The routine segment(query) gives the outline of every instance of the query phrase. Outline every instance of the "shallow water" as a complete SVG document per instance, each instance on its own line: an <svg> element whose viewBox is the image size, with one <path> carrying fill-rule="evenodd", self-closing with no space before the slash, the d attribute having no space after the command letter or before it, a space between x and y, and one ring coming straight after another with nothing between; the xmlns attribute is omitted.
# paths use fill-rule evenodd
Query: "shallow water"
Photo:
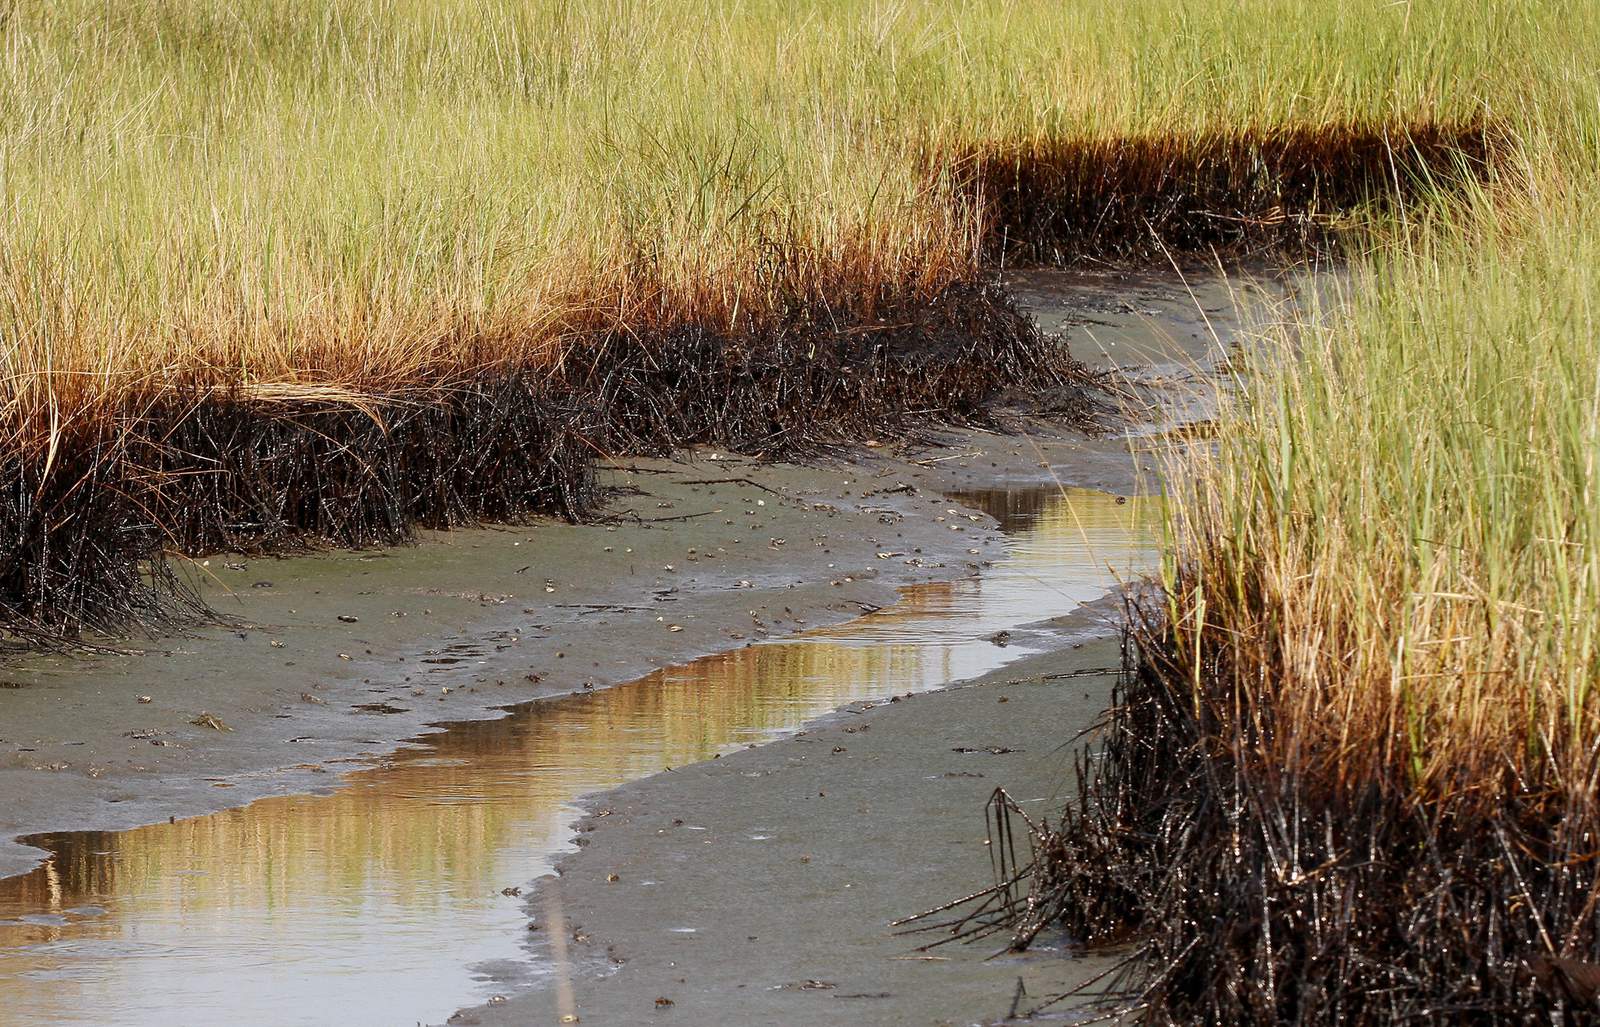
<svg viewBox="0 0 1600 1027"><path fill-rule="evenodd" d="M925 689L989 671L1036 649L1040 638L1021 626L1071 611L1154 558L1150 504L1091 492L1034 489L965 494L957 500L995 515L1009 535L1008 555L975 578L908 589L898 605L841 625L672 667L623 686L529 704L500 720L457 724L340 781L330 795L268 798L236 810L117 833L81 832L27 838L52 855L31 874L0 881L0 1022L69 1024L292 1023L388 1024L441 1021L458 1008L490 998L483 970L513 965L528 976L544 970L525 963L523 901L501 892L549 872L555 858L572 847L575 799L622 783L780 736L843 704Z"/></svg>

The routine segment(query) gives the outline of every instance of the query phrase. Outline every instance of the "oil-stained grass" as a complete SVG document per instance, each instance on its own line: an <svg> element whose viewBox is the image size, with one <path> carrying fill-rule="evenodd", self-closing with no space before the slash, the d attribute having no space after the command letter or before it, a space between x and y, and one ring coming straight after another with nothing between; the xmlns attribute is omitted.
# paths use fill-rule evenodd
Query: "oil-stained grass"
<svg viewBox="0 0 1600 1027"><path fill-rule="evenodd" d="M963 185L972 152L1003 143L1015 151L1125 138L1241 136L1295 126L1391 131L1401 152L1410 123L1479 124L1539 73L1517 57L1572 33L1577 16L1560 5L1510 4L1447 12L1387 4L974 2L934 5L838 0L832 3L392 0L127 0L10 0L0 8L0 318L10 439L33 446L121 393L191 376L231 386L313 387L379 394L455 368L551 362L567 340L601 325L633 330L667 318L708 318L732 325L810 292L908 285L928 293L975 272L985 250L988 212Z"/></svg>
<svg viewBox="0 0 1600 1027"><path fill-rule="evenodd" d="M1538 168L1533 194L1483 188L1405 230L1354 269L1336 312L1291 326L1250 374L1218 431L1215 450L1193 450L1174 475L1176 546L1165 574L1176 646L1228 648L1240 695L1275 708L1271 755L1285 767L1355 791L1375 783L1397 794L1434 798L1479 794L1488 802L1533 782L1589 790L1593 740L1600 735L1600 287L1600 150L1562 176Z"/></svg>

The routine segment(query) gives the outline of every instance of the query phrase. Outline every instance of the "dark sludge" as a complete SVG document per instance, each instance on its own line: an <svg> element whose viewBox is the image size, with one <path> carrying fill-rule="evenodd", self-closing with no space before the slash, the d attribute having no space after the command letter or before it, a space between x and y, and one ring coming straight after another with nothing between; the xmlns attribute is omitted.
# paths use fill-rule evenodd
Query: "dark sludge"
<svg viewBox="0 0 1600 1027"><path fill-rule="evenodd" d="M1487 121L1456 124L1286 126L1206 135L1172 134L1127 138L1001 142L933 156L932 163L955 167L954 191L983 212L986 257L992 262L1060 264L1086 258L1166 261L1187 254L1280 252L1296 257L1338 249L1340 217L1366 206L1394 209L1492 175L1499 166L1504 134Z"/></svg>
<svg viewBox="0 0 1600 1027"><path fill-rule="evenodd" d="M1268 738L1281 729L1271 701L1253 703L1254 716L1236 717L1235 673L1206 654L1197 697L1193 669L1175 650L1159 614L1135 606L1123 670L1105 721L1076 757L1068 804L1054 820L1033 819L999 791L988 808L996 882L971 897L905 921L933 946L981 940L1021 950L1048 931L1086 949L1123 954L1114 971L1070 994L1035 999L1034 1011L1075 1002L1145 1023L1456 1024L1588 1024L1600 1013L1600 943L1595 895L1600 888L1599 821L1591 789L1526 776L1515 789L1486 801L1480 790L1427 798L1379 781L1339 781L1268 758Z"/></svg>
<svg viewBox="0 0 1600 1027"><path fill-rule="evenodd" d="M581 519L598 504L593 465L601 454L660 453L701 442L768 456L796 455L871 435L893 435L919 423L980 419L985 404L1004 388L1032 388L1072 415L1088 419L1096 383L991 284L963 283L922 298L910 290L876 296L861 308L800 301L738 333L700 322L669 323L646 332L609 330L573 340L559 368L500 369L467 375L441 370L433 385L381 397L268 399L241 391L167 384L154 395L130 399L113 415L61 435L52 449L10 459L0 511L0 623L16 642L33 645L162 626L208 614L172 570L168 554L277 553L316 546L363 547L404 543L417 531L551 514Z"/></svg>

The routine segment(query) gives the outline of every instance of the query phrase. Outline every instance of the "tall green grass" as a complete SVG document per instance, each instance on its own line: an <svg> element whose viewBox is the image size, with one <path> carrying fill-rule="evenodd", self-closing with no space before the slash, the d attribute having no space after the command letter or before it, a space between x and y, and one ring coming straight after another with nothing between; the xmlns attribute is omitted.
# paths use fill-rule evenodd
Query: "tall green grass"
<svg viewBox="0 0 1600 1027"><path fill-rule="evenodd" d="M1472 189L1387 227L1353 271L1334 310L1315 311L1270 339L1222 422L1216 451L1193 455L1176 468L1176 544L1166 576L1179 647L1214 646L1229 653L1241 720L1269 710L1277 727L1269 745L1280 763L1357 792L1375 783L1400 795L1495 798L1540 785L1590 791L1591 745L1600 732L1600 192L1600 93L1590 64L1577 91L1534 114L1505 180Z"/></svg>
<svg viewBox="0 0 1600 1027"><path fill-rule="evenodd" d="M957 156L986 145L1236 133L1282 126L1402 126L1419 119L1470 121L1520 102L1547 72L1530 57L1582 37L1589 6L1520 2L1469 9L1377 2L1318 6L1277 0L1067 4L1030 0L920 4L847 0L798 5L766 0L487 0L7 0L0 4L0 338L13 436L29 438L122 390L187 378L231 384L382 391L457 367L548 360L574 332L600 324L632 329L681 314L736 322L791 292L892 282L929 290L976 269L987 213L958 190Z"/></svg>

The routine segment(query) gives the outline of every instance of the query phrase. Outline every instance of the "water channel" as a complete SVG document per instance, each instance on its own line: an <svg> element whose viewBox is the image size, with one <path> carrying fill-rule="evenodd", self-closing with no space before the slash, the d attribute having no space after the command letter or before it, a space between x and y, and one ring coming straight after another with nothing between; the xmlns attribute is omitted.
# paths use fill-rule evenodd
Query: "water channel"
<svg viewBox="0 0 1600 1027"><path fill-rule="evenodd" d="M572 848L579 799L619 784L783 735L844 704L933 688L991 670L1046 645L1046 637L1023 626L1073 610L1154 559L1153 502L1084 491L1044 488L970 493L952 498L995 515L1008 537L1007 555L974 578L908 588L899 604L847 623L667 668L626 685L514 707L503 719L451 725L342 780L328 795L273 797L238 809L121 832L78 832L25 839L50 854L34 872L0 882L0 1022L69 1024L216 1022L219 1009L238 1022L376 1024L434 1022L487 997L484 969L517 964L524 977L548 971L531 963L522 944L527 918L520 899L502 893L550 872L554 859Z"/></svg>

